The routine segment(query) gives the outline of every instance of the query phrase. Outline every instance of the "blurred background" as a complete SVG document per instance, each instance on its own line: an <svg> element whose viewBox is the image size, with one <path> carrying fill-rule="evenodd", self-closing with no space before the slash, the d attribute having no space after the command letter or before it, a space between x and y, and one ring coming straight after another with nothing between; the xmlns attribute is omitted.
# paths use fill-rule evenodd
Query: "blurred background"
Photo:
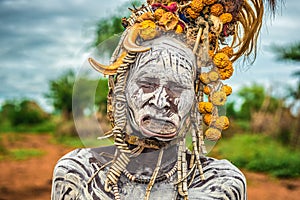
<svg viewBox="0 0 300 200"><path fill-rule="evenodd" d="M118 34L123 31L120 19L129 14L127 8L141 3L130 0L116 0L112 1L96 0L72 0L43 2L35 0L0 0L0 148L0 200L20 199L50 199L51 181L53 168L57 160L66 153L76 148L106 145L112 144L110 140L99 141L94 138L109 130L110 126L106 118L106 108L107 80L94 72L90 75L90 68L86 62L89 55L100 54L99 60L107 58L118 39ZM258 44L258 54L254 65L248 65L240 61L236 63L234 76L226 83L233 87L234 95L230 96L226 108L231 125L209 155L221 159L228 159L245 173L248 183L249 199L290 199L298 199L300 191L300 26L297 20L300 16L300 7L298 0L290 0L279 4L275 18L267 13ZM72 109L72 99L80 109ZM95 47L102 44L100 49Z"/></svg>

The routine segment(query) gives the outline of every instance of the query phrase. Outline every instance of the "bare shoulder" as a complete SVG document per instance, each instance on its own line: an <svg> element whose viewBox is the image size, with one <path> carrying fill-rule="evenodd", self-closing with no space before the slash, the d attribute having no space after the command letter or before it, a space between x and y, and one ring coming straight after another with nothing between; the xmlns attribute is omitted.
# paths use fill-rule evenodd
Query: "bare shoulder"
<svg viewBox="0 0 300 200"><path fill-rule="evenodd" d="M198 199L199 196L204 197L207 199L222 199L243 200L247 199L246 182L245 176L243 174L237 167L227 160L218 160L213 158L205 157L202 162L205 180L201 180L199 175L196 176L189 190L189 195L190 199Z"/></svg>
<svg viewBox="0 0 300 200"><path fill-rule="evenodd" d="M90 177L92 172L96 169L100 167L111 160L112 154L113 156L114 147L101 147L103 148L98 148L94 149L88 148L76 149L68 153L58 160L54 170L54 173L58 173L59 171L76 173L75 172L75 171L80 172L85 174L85 177Z"/></svg>
<svg viewBox="0 0 300 200"><path fill-rule="evenodd" d="M77 149L70 152L61 158L57 163L54 169L53 174L51 200L62 199L95 199L92 197L96 194L91 193L91 188L95 187L95 181L91 182L92 177L97 180L97 187L103 188L103 182L100 177L102 173L98 174L97 173L104 165L110 161L113 154L111 153L114 151L114 147L101 147L103 148L91 149L88 148L84 149ZM110 199L106 195L104 199ZM102 196L99 193L98 196Z"/></svg>

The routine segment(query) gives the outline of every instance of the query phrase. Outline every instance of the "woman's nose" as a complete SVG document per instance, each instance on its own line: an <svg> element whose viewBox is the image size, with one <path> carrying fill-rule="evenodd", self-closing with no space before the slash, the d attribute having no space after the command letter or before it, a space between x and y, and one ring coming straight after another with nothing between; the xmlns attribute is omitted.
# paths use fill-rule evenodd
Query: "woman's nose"
<svg viewBox="0 0 300 200"><path fill-rule="evenodd" d="M163 87L159 87L158 89L154 91L154 93L153 97L149 102L149 103L154 105L159 109L169 108L170 107L170 103L168 101L168 95L165 88Z"/></svg>

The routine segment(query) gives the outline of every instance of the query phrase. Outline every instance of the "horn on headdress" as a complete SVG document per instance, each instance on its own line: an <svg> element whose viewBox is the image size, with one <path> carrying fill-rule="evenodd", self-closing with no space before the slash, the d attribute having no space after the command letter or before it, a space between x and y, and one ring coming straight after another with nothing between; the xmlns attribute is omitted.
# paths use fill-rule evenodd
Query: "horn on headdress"
<svg viewBox="0 0 300 200"><path fill-rule="evenodd" d="M124 48L130 52L131 52L139 53L148 51L152 48L149 47L146 47L140 46L136 44L136 40L139 35L139 23L136 24L135 23L132 27L131 26L129 31L128 29L128 32L124 40L123 44Z"/></svg>
<svg viewBox="0 0 300 200"><path fill-rule="evenodd" d="M105 75L114 75L116 74L118 69L123 62L123 59L126 57L127 53L128 52L123 52L119 58L112 64L108 66L104 65L101 64L92 58L89 58L88 60L91 66L97 71Z"/></svg>

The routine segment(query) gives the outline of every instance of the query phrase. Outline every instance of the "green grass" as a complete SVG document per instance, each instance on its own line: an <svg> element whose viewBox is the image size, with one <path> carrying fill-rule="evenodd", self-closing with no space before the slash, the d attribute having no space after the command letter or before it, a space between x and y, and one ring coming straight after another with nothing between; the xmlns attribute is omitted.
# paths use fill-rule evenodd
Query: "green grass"
<svg viewBox="0 0 300 200"><path fill-rule="evenodd" d="M79 148L92 147L97 147L113 145L113 143L111 140L107 139L102 140L98 140L95 138L91 138L83 139L83 140L78 137L66 136L62 136L60 137L56 137L53 142L56 143L65 145L69 147Z"/></svg>
<svg viewBox="0 0 300 200"><path fill-rule="evenodd" d="M36 149L11 149L13 150L9 150L9 157L13 159L14 160L18 160L18 161L30 159L30 158L43 156L45 153L44 151Z"/></svg>
<svg viewBox="0 0 300 200"><path fill-rule="evenodd" d="M255 134L257 135L237 135L232 138L228 139L224 139L220 141L217 145L217 154L229 160L238 167L247 169L252 171L261 172L266 172L276 177L292 178L300 176L300 152L291 150L287 147L283 146L275 141L271 138L261 135Z"/></svg>

